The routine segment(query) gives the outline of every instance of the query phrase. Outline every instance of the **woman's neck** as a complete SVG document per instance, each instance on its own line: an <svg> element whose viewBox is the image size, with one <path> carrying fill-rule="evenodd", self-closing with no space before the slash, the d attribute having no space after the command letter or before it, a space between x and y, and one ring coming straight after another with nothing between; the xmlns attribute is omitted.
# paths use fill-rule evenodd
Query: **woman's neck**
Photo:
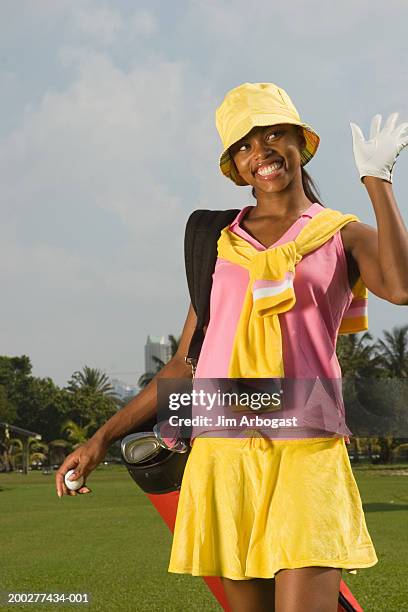
<svg viewBox="0 0 408 612"><path fill-rule="evenodd" d="M279 199L266 198L259 199L251 212L250 218L265 217L279 221L285 219L299 216L313 204L303 193L304 196L295 201L291 199L285 201L285 198L280 197Z"/></svg>

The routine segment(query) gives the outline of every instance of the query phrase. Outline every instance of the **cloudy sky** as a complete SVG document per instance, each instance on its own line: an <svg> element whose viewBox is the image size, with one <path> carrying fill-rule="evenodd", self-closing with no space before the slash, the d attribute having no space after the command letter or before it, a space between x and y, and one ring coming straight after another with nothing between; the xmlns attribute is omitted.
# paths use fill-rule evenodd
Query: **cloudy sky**
<svg viewBox="0 0 408 612"><path fill-rule="evenodd" d="M363 222L376 226L373 208L355 167L349 121L359 124L367 137L372 115L400 112L399 121L408 121L407 23L408 9L404 0L374 1L289 1L284 3L213 0L137 1L55 0L0 0L0 176L1 182L0 269L2 294L1 355L30 355L35 375L51 377L62 386L74 371L88 364L133 383L144 369L144 345L147 335L180 334L190 301L184 273L183 240L185 221L195 208L239 208L255 203L248 187L236 187L221 175L217 163L221 148L213 113L228 90L244 82L274 82L288 91L303 120L312 125L321 136L321 148L306 168L319 186L321 198L328 207L358 215ZM391 305L369 294L369 329L376 338L386 329L408 322L408 307ZM404 219L408 226L408 150L403 150L394 169L394 192Z"/></svg>

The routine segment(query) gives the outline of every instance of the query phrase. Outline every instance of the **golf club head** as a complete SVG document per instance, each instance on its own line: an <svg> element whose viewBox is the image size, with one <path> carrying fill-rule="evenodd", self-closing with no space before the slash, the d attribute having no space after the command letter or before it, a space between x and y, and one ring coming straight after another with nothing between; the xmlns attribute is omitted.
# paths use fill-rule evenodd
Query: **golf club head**
<svg viewBox="0 0 408 612"><path fill-rule="evenodd" d="M155 435L152 435L152 432L139 432L135 433L132 433L123 438L121 442L121 449L122 455L126 462L132 464L137 464L152 458L156 456L160 451L162 447Z"/></svg>
<svg viewBox="0 0 408 612"><path fill-rule="evenodd" d="M180 489L184 471L191 447L186 444L184 449L179 445L177 453L162 446L153 431L130 433L121 442L122 460L132 478L145 493L152 494L162 494L172 492Z"/></svg>

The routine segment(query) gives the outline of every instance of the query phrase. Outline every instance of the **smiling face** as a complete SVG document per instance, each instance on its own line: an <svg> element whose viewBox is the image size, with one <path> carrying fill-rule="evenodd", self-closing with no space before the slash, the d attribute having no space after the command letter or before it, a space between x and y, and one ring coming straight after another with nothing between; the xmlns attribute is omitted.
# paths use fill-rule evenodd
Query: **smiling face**
<svg viewBox="0 0 408 612"><path fill-rule="evenodd" d="M295 177L301 178L301 151L306 145L301 127L290 124L278 124L273 126L255 127L245 136L229 148L231 158L240 176L250 185L261 191L268 192L282 191Z"/></svg>

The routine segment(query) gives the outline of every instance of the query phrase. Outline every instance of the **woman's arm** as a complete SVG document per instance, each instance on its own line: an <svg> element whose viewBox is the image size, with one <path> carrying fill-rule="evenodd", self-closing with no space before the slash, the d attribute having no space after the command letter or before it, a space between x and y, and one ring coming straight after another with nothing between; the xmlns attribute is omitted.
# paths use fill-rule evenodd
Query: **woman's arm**
<svg viewBox="0 0 408 612"><path fill-rule="evenodd" d="M167 364L156 374L152 380L141 392L100 427L94 435L84 444L80 446L68 455L56 473L56 487L58 496L84 494L92 491L84 484L78 491L69 491L65 485L64 478L68 470L75 469L73 476L76 480L82 476L85 480L103 459L110 445L139 426L157 413L157 381L161 378L191 378L191 367L185 363L184 358L187 354L190 342L196 325L197 318L191 303L182 333L177 352Z"/></svg>
<svg viewBox="0 0 408 612"><path fill-rule="evenodd" d="M358 265L363 282L372 293L394 304L403 305L408 305L408 232L401 215L393 193L392 184L385 180L371 176L365 176L362 181L367 190L375 211L378 230L368 225L358 222L351 222L342 228L341 233L345 250L351 253Z"/></svg>

